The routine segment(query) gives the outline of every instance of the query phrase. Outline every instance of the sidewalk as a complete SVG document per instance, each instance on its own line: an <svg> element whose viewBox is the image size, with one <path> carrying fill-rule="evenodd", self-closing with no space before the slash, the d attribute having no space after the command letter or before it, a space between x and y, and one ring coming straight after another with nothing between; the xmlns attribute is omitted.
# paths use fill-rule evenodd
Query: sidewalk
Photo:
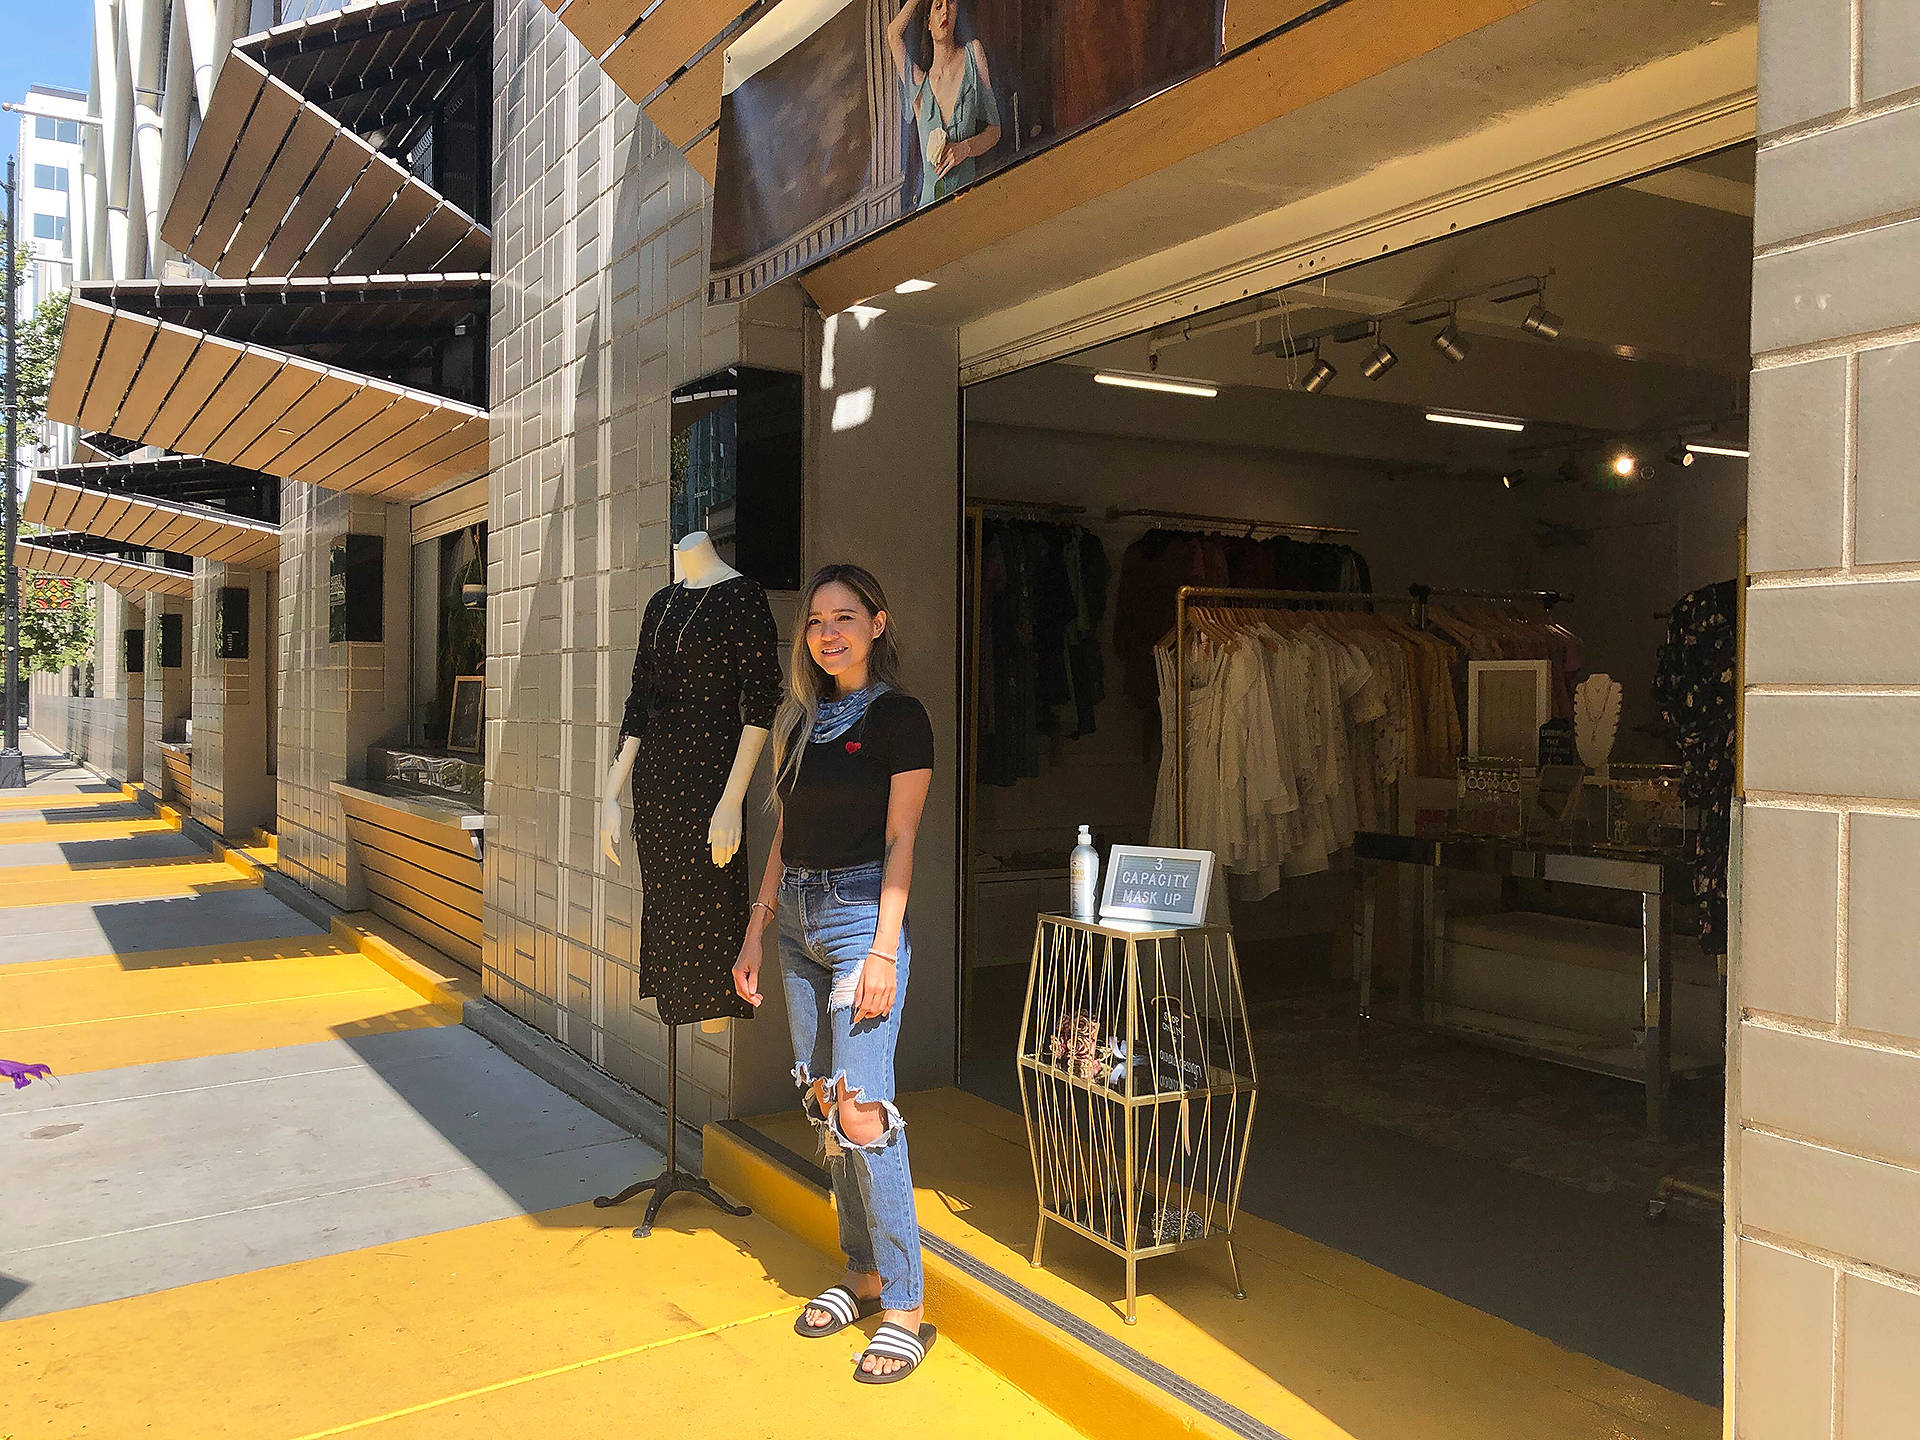
<svg viewBox="0 0 1920 1440"><path fill-rule="evenodd" d="M250 866L211 857L167 823L28 737L30 789L0 796L0 1056L54 1065L59 1081L0 1093L0 1436L292 1440L363 1434L378 1440L500 1433L574 1437L617 1427L664 1435L793 1436L822 1424L900 1427L924 1437L999 1432L1047 1440L1076 1433L947 1340L912 1383L883 1391L851 1382L858 1335L803 1342L789 1328L800 1301L834 1278L813 1249L758 1217L726 1218L685 1197L671 1202L650 1240L630 1238L642 1204L595 1211L591 1199L659 1166L651 1149L529 1074L341 936L324 932L265 893Z"/></svg>

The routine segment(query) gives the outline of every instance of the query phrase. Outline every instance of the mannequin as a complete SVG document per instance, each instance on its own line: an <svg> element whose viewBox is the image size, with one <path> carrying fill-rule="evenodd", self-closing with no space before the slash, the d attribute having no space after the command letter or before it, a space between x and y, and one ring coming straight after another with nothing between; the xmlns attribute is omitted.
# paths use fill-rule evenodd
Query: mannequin
<svg viewBox="0 0 1920 1440"><path fill-rule="evenodd" d="M646 1236L665 1197L680 1190L699 1193L729 1213L745 1213L677 1166L677 1071L679 1026L698 1021L708 1030L724 1029L727 1014L752 1014L732 990L731 969L748 916L742 847L744 799L766 741L781 687L774 622L761 587L721 560L706 532L697 532L674 546L675 584L654 594L643 613L620 748L605 777L599 822L602 851L616 867L623 863L617 846L623 788L634 804L632 834L644 887L635 966L638 994L653 997L668 1029L666 1170L595 1204L616 1205L646 1189L652 1191L644 1222L633 1233Z"/></svg>

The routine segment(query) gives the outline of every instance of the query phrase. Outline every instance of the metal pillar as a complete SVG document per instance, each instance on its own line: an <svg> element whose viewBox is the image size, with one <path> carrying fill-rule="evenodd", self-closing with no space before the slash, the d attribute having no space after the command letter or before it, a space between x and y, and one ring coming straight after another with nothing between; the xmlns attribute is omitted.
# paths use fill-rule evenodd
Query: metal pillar
<svg viewBox="0 0 1920 1440"><path fill-rule="evenodd" d="M24 758L20 748L19 723L20 664L19 643L20 572L14 560L18 535L17 450L18 424L17 366L17 254L18 246L16 161L9 157L6 182L5 408L4 563L6 582L4 637L5 663L4 690L4 748L0 750L0 788L22 788L26 782Z"/></svg>

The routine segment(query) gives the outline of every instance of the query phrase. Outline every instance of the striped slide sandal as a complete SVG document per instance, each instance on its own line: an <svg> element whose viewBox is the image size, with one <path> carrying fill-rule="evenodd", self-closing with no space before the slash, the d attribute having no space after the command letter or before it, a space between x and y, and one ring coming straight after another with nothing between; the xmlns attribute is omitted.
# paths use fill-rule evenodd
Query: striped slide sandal
<svg viewBox="0 0 1920 1440"><path fill-rule="evenodd" d="M861 1300L843 1285L834 1285L810 1301L797 1318L794 1326L796 1333L809 1338L824 1338L838 1333L849 1326L879 1311L882 1307L879 1298ZM825 1325L812 1326L807 1323L807 1310L822 1310L831 1317Z"/></svg>
<svg viewBox="0 0 1920 1440"><path fill-rule="evenodd" d="M934 1343L937 1333L934 1325L922 1323L917 1334L891 1321L884 1321L877 1329L871 1342L856 1363L854 1377L860 1383L874 1385L892 1384L904 1379L915 1371ZM869 1357L904 1362L902 1367L888 1374L869 1373L859 1367Z"/></svg>

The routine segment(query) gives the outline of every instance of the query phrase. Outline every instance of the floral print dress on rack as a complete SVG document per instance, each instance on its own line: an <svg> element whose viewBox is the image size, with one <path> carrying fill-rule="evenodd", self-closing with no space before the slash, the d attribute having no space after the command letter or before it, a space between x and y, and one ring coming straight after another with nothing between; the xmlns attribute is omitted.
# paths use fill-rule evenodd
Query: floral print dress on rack
<svg viewBox="0 0 1920 1440"><path fill-rule="evenodd" d="M1701 949L1716 956L1727 952L1727 880L1731 808L1735 777L1736 582L1728 580L1693 591L1675 604L1659 655L1654 690L1656 704L1681 754L1684 799L1698 809L1700 822L1691 842L1694 893L1700 908Z"/></svg>

